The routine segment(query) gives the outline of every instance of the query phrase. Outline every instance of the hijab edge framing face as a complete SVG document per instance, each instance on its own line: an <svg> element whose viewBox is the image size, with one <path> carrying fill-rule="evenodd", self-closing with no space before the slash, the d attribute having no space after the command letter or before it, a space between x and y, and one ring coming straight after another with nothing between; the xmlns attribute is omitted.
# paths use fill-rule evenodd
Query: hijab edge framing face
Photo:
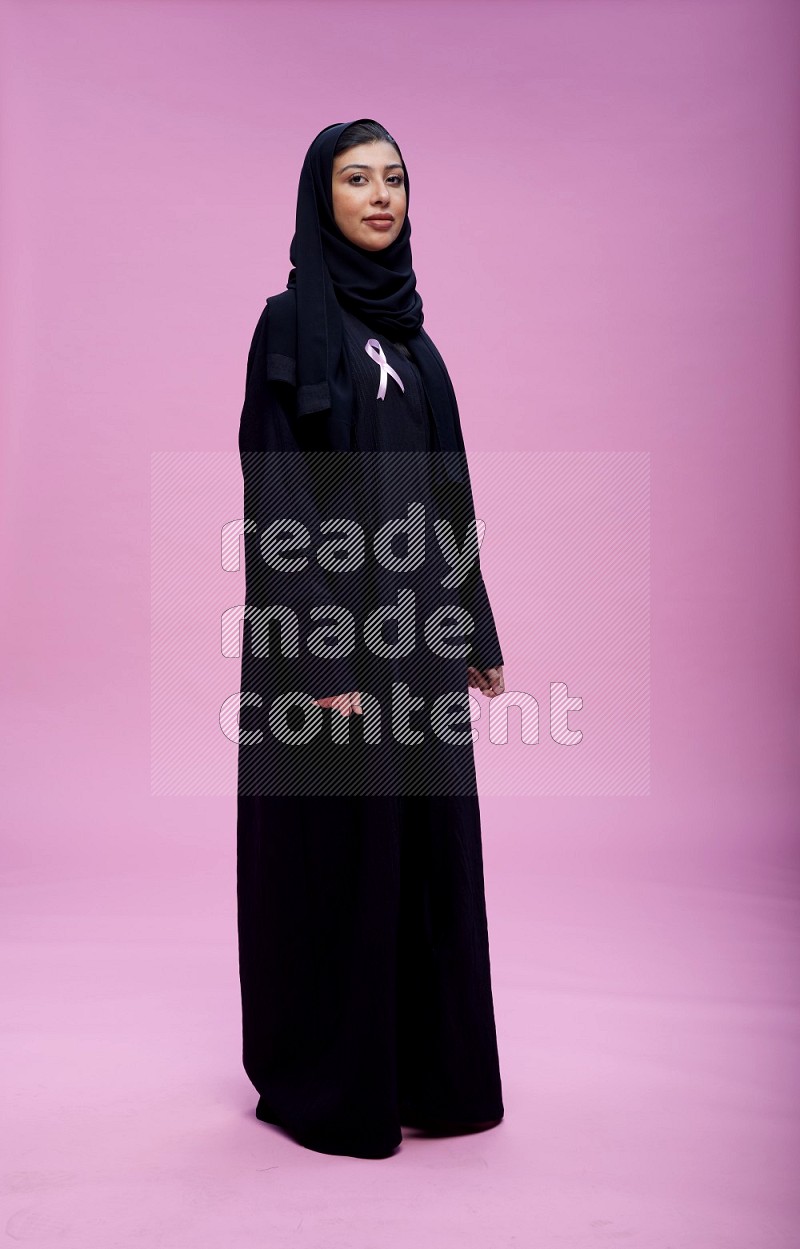
<svg viewBox="0 0 800 1249"><path fill-rule="evenodd" d="M411 251L410 180L401 150L394 137L387 138L397 152L402 165L405 188L405 208L402 225L396 237L387 246L375 250L363 248L345 236L335 221L332 185L335 147L342 133L360 122L371 122L390 135L375 119L361 118L356 121L329 125L316 136L305 155L298 188L296 226L290 249L291 270L286 287L297 287L299 323L306 327L313 316L312 300L316 301L316 311L326 308L332 313L331 296L372 327L402 341L419 331L423 322L422 300L417 292Z"/></svg>
<svg viewBox="0 0 800 1249"><path fill-rule="evenodd" d="M365 250L346 238L334 220L332 186L334 151L340 135L358 122L334 123L318 133L306 153L299 179L295 230L290 249L291 270L285 287L296 296L288 306L279 295L270 311L281 360L275 367L283 377L289 355L299 417L325 411L325 450L350 450L353 393L345 359L342 308L346 308L369 327L395 341L405 343L419 368L435 424L435 450L456 453L448 457L447 474L452 481L464 481L468 474L462 459L464 447L456 398L446 365L423 326L423 302L417 288L411 253L410 178L398 142L375 119L361 118L356 121L377 124L397 151L404 171L406 209L399 235L382 250Z"/></svg>

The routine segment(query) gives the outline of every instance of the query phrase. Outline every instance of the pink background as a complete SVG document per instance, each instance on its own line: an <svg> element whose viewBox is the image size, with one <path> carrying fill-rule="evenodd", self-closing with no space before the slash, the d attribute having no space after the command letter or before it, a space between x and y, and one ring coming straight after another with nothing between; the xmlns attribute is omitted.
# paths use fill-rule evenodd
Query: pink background
<svg viewBox="0 0 800 1249"><path fill-rule="evenodd" d="M6 1235L37 1245L338 1245L586 1246L623 1240L645 1249L794 1245L797 1051L798 443L798 5L777 0L619 3L87 3L5 0L2 13L2 438L6 987L3 1068L13 1081L1 1176ZM488 1134L439 1141L408 1138L396 1157L379 1163L312 1154L254 1119L255 1096L239 1064L234 796L150 794L150 455L155 451L235 452L247 346L265 297L285 286L298 174L307 144L326 123L374 115L398 136L411 171L414 257L429 330L449 363L470 452L648 452L652 463L650 794L483 798L486 881L506 1122ZM486 577L501 636L535 604L536 583L489 559ZM509 685L537 645L534 638L505 657Z"/></svg>

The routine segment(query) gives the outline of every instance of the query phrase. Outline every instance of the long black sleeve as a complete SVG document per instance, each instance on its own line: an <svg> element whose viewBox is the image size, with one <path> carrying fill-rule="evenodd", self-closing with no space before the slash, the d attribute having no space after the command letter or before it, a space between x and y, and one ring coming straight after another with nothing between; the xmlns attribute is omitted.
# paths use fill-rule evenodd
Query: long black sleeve
<svg viewBox="0 0 800 1249"><path fill-rule="evenodd" d="M474 629L469 638L471 649L465 662L481 670L502 665L504 661L494 617L484 580L477 551L467 576L459 588L459 600L462 607L469 612L474 623ZM448 519L460 548L464 546L469 525L475 520L474 504L465 452L459 456L464 478L460 483L445 479L441 468L438 472L437 495L441 515ZM441 457L443 466L446 457Z"/></svg>
<svg viewBox="0 0 800 1249"><path fill-rule="evenodd" d="M490 601L478 560L475 561L478 565L477 574L464 583L461 599L462 604L470 613L475 623L475 630L471 638L474 645L467 662L484 672L487 668L503 666L504 661Z"/></svg>
<svg viewBox="0 0 800 1249"><path fill-rule="evenodd" d="M239 445L244 485L246 592L247 618L244 633L248 675L258 674L258 687L271 684L277 694L294 687L316 699L335 696L358 687L352 655L335 658L313 653L306 643L311 634L336 621L333 616L312 615L313 609L335 605L342 595L315 557L324 505L320 497L319 476L306 446L308 441L296 415L293 387L267 377L268 311L266 306L257 323L248 355L244 401L240 420ZM261 544L264 533L279 520L299 522L309 531L311 545L284 550L281 558L295 560L306 557L306 567L297 572L280 571L264 561ZM269 655L261 660L261 669L251 657L253 640L264 642L264 631L259 624L259 610L274 604L286 605L298 619L298 657L281 654L281 634L277 621L269 626ZM277 538L279 531L285 539L290 531L273 530Z"/></svg>

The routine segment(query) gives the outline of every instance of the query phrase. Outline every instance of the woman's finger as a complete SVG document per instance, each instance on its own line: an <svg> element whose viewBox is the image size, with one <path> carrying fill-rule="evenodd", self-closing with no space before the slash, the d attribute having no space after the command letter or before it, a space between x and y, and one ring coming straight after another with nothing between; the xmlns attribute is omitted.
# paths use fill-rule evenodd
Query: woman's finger
<svg viewBox="0 0 800 1249"><path fill-rule="evenodd" d="M491 668L486 670L486 676L490 683L492 696L496 696L503 693L505 689L502 666L499 668Z"/></svg>
<svg viewBox="0 0 800 1249"><path fill-rule="evenodd" d="M351 691L330 700L330 705L344 716L352 714L363 714L362 711L359 691Z"/></svg>
<svg viewBox="0 0 800 1249"><path fill-rule="evenodd" d="M342 714L349 714L351 710L356 710L361 713L360 693L357 691L336 696L332 696L321 699L314 700L316 704L324 708L328 708L332 707L342 712ZM353 700L358 700L355 704Z"/></svg>
<svg viewBox="0 0 800 1249"><path fill-rule="evenodd" d="M505 688L504 683L502 666L498 668L490 668L482 671L472 666L467 668L470 686L480 689L486 693L488 697L494 697L504 692Z"/></svg>
<svg viewBox="0 0 800 1249"><path fill-rule="evenodd" d="M473 688L485 690L489 688L489 682L480 670L472 666L468 666L468 673L470 684Z"/></svg>

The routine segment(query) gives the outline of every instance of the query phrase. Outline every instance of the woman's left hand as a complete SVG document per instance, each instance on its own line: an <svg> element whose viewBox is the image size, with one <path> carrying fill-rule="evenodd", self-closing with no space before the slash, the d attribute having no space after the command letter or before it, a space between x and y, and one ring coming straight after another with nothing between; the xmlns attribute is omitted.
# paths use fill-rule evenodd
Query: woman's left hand
<svg viewBox="0 0 800 1249"><path fill-rule="evenodd" d="M467 666L469 686L482 690L486 696L491 698L503 693L505 689L503 675L503 666L489 668L485 670L480 670L472 666Z"/></svg>
<svg viewBox="0 0 800 1249"><path fill-rule="evenodd" d="M333 696L315 701L320 706L324 708L330 707L339 711L341 715L346 716L353 714L363 714L360 691L353 691L337 696Z"/></svg>

